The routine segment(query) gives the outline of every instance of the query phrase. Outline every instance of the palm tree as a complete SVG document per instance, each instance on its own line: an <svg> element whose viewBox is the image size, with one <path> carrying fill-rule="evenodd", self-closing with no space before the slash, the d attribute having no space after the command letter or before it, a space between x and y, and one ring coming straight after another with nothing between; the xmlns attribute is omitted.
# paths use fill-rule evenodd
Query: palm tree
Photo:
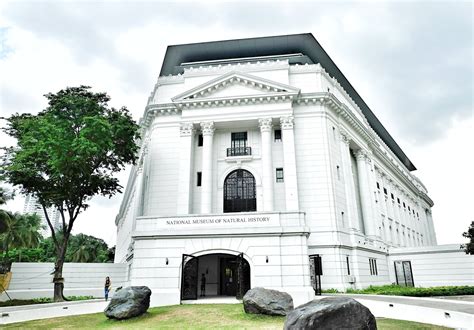
<svg viewBox="0 0 474 330"><path fill-rule="evenodd" d="M1 248L7 255L8 250L14 248L32 248L38 246L42 238L42 237L38 230L42 229L41 220L36 214L21 214L17 213L13 214L6 212L8 216L6 223L6 229L0 236Z"/></svg>
<svg viewBox="0 0 474 330"><path fill-rule="evenodd" d="M71 248L72 248L71 261L74 262L95 262L97 258L98 254L97 254L99 249L96 243L93 239L93 237L83 234L79 234L74 237Z"/></svg>

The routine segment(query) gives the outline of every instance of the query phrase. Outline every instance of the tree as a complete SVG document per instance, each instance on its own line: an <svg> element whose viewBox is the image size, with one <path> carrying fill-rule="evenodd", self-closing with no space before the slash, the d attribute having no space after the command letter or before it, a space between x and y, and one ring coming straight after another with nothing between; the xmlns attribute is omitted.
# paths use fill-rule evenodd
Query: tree
<svg viewBox="0 0 474 330"><path fill-rule="evenodd" d="M6 231L8 227L8 224L11 219L12 215L12 213L2 209L0 209L0 233L2 233ZM0 205L4 205L11 197L3 187L0 187Z"/></svg>
<svg viewBox="0 0 474 330"><path fill-rule="evenodd" d="M42 229L41 220L36 214L21 214L17 213L13 214L10 213L6 226L6 230L0 235L1 251L4 252L4 256L7 256L10 249L17 248L34 248L38 246L42 238L42 237L38 230Z"/></svg>
<svg viewBox="0 0 474 330"><path fill-rule="evenodd" d="M461 248L464 249L465 253L467 254L474 255L474 221L472 221L469 228L468 227L468 231L463 233L462 236L470 239L469 243L468 243L461 245Z"/></svg>
<svg viewBox="0 0 474 330"><path fill-rule="evenodd" d="M105 241L101 239L91 236L87 235L80 233L82 234L74 235L71 239L69 252L66 258L68 261L75 262L104 262L108 261L108 247Z"/></svg>
<svg viewBox="0 0 474 330"><path fill-rule="evenodd" d="M4 132L17 139L17 146L6 148L1 169L6 181L15 186L19 186L22 193L34 195L42 206L51 233L56 255L53 281L54 285L54 301L64 301L62 272L71 231L79 213L87 209L89 200L96 195L112 197L115 193L120 192L122 187L113 175L123 169L126 164L134 164L137 158L138 146L136 142L139 138L138 127L125 107L118 109L108 107L109 97L106 93L93 93L87 85L78 87L69 87L54 94L45 94L49 106L37 115L25 114L16 114L8 118ZM46 211L51 205L60 212L61 223L58 229L54 228ZM63 239L58 239L59 233Z"/></svg>

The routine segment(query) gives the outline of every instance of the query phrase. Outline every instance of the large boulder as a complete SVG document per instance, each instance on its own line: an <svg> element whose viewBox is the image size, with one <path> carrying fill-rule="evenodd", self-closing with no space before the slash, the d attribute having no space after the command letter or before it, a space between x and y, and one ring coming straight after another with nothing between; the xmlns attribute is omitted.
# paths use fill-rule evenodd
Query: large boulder
<svg viewBox="0 0 474 330"><path fill-rule="evenodd" d="M150 302L151 290L145 286L132 286L121 289L114 294L109 304L104 312L108 318L117 319L126 319L138 316L146 312L149 307Z"/></svg>
<svg viewBox="0 0 474 330"><path fill-rule="evenodd" d="M286 315L294 308L292 297L288 293L267 289L261 287L257 287L250 290L244 295L243 300L244 309L246 313L255 314L280 315Z"/></svg>
<svg viewBox="0 0 474 330"><path fill-rule="evenodd" d="M288 314L284 325L284 329L366 329L370 330L377 329L375 317L368 308L351 298L345 297L328 297L318 300L314 300L298 307Z"/></svg>

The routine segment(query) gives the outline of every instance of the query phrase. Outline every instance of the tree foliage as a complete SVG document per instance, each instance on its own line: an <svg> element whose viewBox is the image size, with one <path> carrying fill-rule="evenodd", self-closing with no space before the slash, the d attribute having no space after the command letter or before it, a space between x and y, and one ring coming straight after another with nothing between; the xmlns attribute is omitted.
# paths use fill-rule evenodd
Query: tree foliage
<svg viewBox="0 0 474 330"><path fill-rule="evenodd" d="M65 262L88 262L93 263L114 262L114 252L113 254L114 247L108 248L107 244L101 239L91 236L83 234L76 235L71 235L69 241L69 247L65 258ZM34 248L28 248L24 247L18 248L14 248L3 254L3 258L9 263L14 262L54 262L56 256L54 243L51 237L42 239L38 246Z"/></svg>
<svg viewBox="0 0 474 330"><path fill-rule="evenodd" d="M13 248L30 248L37 247L40 242L42 237L38 230L42 229L41 219L36 214L26 214L14 213L16 214L11 214L7 222L7 228L0 236L1 247L0 248L2 252L7 251Z"/></svg>
<svg viewBox="0 0 474 330"><path fill-rule="evenodd" d="M468 227L468 231L463 233L463 237L468 238L470 241L468 243L461 245L461 248L464 249L465 253L467 254L474 255L474 221L472 221L469 228Z"/></svg>
<svg viewBox="0 0 474 330"><path fill-rule="evenodd" d="M94 93L86 86L66 88L55 94L45 94L48 101L48 107L37 115L25 114L16 114L8 118L4 132L17 139L17 146L6 148L1 169L1 174L9 184L20 187L22 193L31 194L37 198L43 209L52 234L56 255L55 275L53 281L55 285L55 301L63 300L63 286L62 269L66 254L69 237L77 216L88 207L88 202L94 195L111 196L122 190L119 182L113 175L123 169L124 165L136 162L138 147L136 141L139 137L138 126L132 119L126 107L116 109L108 106L109 96L104 93ZM54 207L60 212L61 225L58 230L53 227L46 210L50 206Z"/></svg>

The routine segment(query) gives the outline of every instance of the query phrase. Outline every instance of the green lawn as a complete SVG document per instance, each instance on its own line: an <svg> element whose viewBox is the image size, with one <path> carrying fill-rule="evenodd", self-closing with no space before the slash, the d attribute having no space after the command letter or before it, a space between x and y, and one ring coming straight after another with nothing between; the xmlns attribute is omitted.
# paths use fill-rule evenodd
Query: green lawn
<svg viewBox="0 0 474 330"><path fill-rule="evenodd" d="M241 304L211 304L207 305L180 305L152 308L145 314L139 317L123 321L108 320L103 313L47 319L2 326L3 329L66 329L77 328L100 329L104 328L111 329L210 329L282 329L286 317L245 314ZM386 319L377 319L378 329L447 329L447 328L411 322Z"/></svg>

